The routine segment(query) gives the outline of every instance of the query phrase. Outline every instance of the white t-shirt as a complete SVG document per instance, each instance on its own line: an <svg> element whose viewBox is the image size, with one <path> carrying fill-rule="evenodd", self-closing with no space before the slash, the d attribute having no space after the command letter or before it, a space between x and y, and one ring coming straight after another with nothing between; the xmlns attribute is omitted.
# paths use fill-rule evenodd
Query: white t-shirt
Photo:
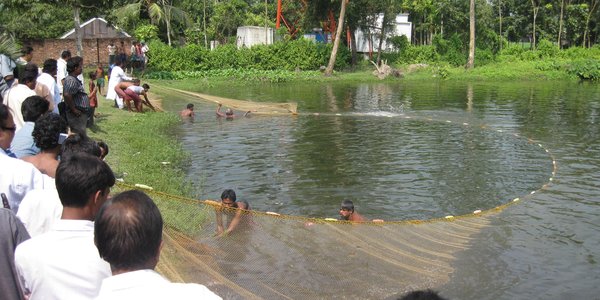
<svg viewBox="0 0 600 300"><path fill-rule="evenodd" d="M110 276L111 272L109 264L100 258L93 240L93 222L85 220L59 220L51 231L37 236L20 244L15 250L15 265L18 273L23 281L23 290L31 292L30 300L43 299L51 300L66 299L74 300L83 299L94 299L98 294L102 280Z"/></svg>
<svg viewBox="0 0 600 300"><path fill-rule="evenodd" d="M37 77L37 82L45 85L49 88L51 97L52 97L54 104L53 112L55 113L59 113L58 108L58 104L59 104L61 100L60 91L56 81L53 76L47 73L42 73Z"/></svg>
<svg viewBox="0 0 600 300"><path fill-rule="evenodd" d="M95 300L119 300L142 299L146 300L181 299L210 299L218 300L222 298L215 294L203 285L192 283L171 283L153 270L146 269L130 272L120 274L104 279L98 296Z"/></svg>
<svg viewBox="0 0 600 300"><path fill-rule="evenodd" d="M132 90L134 92L139 95L143 93L144 92L144 88L140 86L139 86L134 85L130 86L126 89Z"/></svg>
<svg viewBox="0 0 600 300"><path fill-rule="evenodd" d="M65 59L59 58L57 61L57 74L56 78L57 80L57 84L59 88L59 92L61 95L63 91L63 87L62 80L68 75L67 70L67 63Z"/></svg>
<svg viewBox="0 0 600 300"><path fill-rule="evenodd" d="M31 237L37 236L50 231L53 227L61 218L63 207L57 192L56 188L47 188L45 189L37 189L29 191L25 196L20 204L17 216L25 226Z"/></svg>
<svg viewBox="0 0 600 300"><path fill-rule="evenodd" d="M12 116L18 131L24 125L24 121L23 116L21 110L22 104L27 97L36 95L35 91L31 89L27 86L23 84L16 84L6 92L4 103L11 109Z"/></svg>
<svg viewBox="0 0 600 300"><path fill-rule="evenodd" d="M32 189L44 189L44 183L43 174L36 169L35 166L22 160L10 157L0 148L0 191L6 194L13 213L18 213L19 206L26 194Z"/></svg>

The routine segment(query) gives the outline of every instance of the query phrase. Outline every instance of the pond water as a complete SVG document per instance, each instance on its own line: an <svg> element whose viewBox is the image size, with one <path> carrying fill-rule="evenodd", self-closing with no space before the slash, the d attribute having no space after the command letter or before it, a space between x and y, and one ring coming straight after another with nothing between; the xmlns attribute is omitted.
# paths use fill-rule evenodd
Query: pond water
<svg viewBox="0 0 600 300"><path fill-rule="evenodd" d="M180 134L184 147L191 154L188 175L204 199L218 199L223 188L232 188L256 210L314 217L336 217L342 199L352 199L358 211L367 217L389 220L425 219L469 213L477 209L489 209L526 195L526 201L508 208L492 220L492 226L484 229L455 263L455 271L450 282L440 289L445 296L455 299L563 299L569 297L597 299L600 292L600 158L600 84L561 82L478 83L431 81L398 81L397 83L365 84L318 83L314 84L198 85L197 92L231 98L275 102L298 102L299 116L256 116L229 121L217 120L214 115L215 105L196 101L197 119L181 123ZM178 111L190 100L171 94L163 104L166 110ZM553 175L553 158L558 171Z"/></svg>

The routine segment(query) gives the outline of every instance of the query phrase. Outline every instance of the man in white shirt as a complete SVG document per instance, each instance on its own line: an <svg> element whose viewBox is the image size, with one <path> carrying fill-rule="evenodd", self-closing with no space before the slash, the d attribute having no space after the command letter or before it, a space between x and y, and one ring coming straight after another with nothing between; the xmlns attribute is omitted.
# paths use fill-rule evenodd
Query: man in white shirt
<svg viewBox="0 0 600 300"><path fill-rule="evenodd" d="M30 96L36 95L34 89L36 85L37 79L37 67L33 68L28 68L24 70L19 79L19 83L14 85L6 92L4 101L11 110L18 131L24 124L24 120L22 115L21 108L23 101Z"/></svg>
<svg viewBox="0 0 600 300"><path fill-rule="evenodd" d="M11 153L7 152L14 137L16 128L12 115L6 105L0 103L0 191L6 195L13 213L17 213L21 202L27 192L36 188L44 188L43 176L33 165L16 158Z"/></svg>
<svg viewBox="0 0 600 300"><path fill-rule="evenodd" d="M16 64L11 58L4 54L0 54L0 97L5 97L6 92L13 84L15 80L14 71Z"/></svg>
<svg viewBox="0 0 600 300"><path fill-rule="evenodd" d="M125 62L118 58L117 58L115 66L112 68L109 79L106 100L114 100L117 107L121 109L124 107L123 98L119 97L119 96L115 90L115 87L122 81L128 81L133 79L127 76L122 68Z"/></svg>
<svg viewBox="0 0 600 300"><path fill-rule="evenodd" d="M62 216L51 231L40 235L20 244L15 251L15 265L22 281L22 286L30 300L43 299L92 299L97 296L102 279L110 276L110 266L99 255L93 241L93 221L99 209L107 199L111 188L116 181L112 171L108 165L97 157L82 153L77 153L61 160L56 173L56 186L63 208Z"/></svg>
<svg viewBox="0 0 600 300"><path fill-rule="evenodd" d="M102 284L97 300L117 300L142 299L146 300L159 299L222 299L203 285L197 284L171 283L154 270L159 260L162 238L163 221L159 210L152 200L145 193L135 190L130 190L117 195L108 201L99 211L94 227L94 239L101 257L110 263L113 276L105 279Z"/></svg>
<svg viewBox="0 0 600 300"><path fill-rule="evenodd" d="M68 50L66 50L62 51L61 56L57 61L57 72L56 76L57 84L59 88L59 92L62 96L63 88L63 84L62 82L64 78L68 75L67 68L67 60L72 57L71 56L71 52Z"/></svg>
<svg viewBox="0 0 600 300"><path fill-rule="evenodd" d="M37 236L46 232L50 231L53 227L61 218L63 207L54 184L50 186L46 185L44 189L35 189L28 192L21 202L17 216L23 223L32 237ZM85 153L93 156L100 157L101 152L96 142L88 137L77 134L71 134L63 143L61 149L61 158L65 159L76 153Z"/></svg>
<svg viewBox="0 0 600 300"><path fill-rule="evenodd" d="M54 104L53 108L53 112L58 114L59 113L58 109L58 105L61 101L61 97L59 88L56 80L57 70L57 61L54 59L47 59L44 63L43 67L42 72L37 78L37 82L43 84L48 87L49 91Z"/></svg>

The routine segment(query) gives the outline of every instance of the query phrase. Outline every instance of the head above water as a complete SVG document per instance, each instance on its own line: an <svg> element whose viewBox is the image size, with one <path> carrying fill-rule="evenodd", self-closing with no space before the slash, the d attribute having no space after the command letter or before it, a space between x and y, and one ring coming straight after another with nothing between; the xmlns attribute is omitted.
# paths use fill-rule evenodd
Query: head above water
<svg viewBox="0 0 600 300"><path fill-rule="evenodd" d="M345 200L343 201L342 201L340 210L351 211L349 212L354 212L354 206L352 201L350 200Z"/></svg>
<svg viewBox="0 0 600 300"><path fill-rule="evenodd" d="M228 108L225 113L227 117L233 116L234 113L232 109L230 108Z"/></svg>
<svg viewBox="0 0 600 300"><path fill-rule="evenodd" d="M186 108L190 110L193 110L194 108L194 104L190 103L188 104L187 104Z"/></svg>
<svg viewBox="0 0 600 300"><path fill-rule="evenodd" d="M234 190L230 189L226 189L222 192L221 197L221 199L222 203L230 205L234 203L236 200L236 194Z"/></svg>

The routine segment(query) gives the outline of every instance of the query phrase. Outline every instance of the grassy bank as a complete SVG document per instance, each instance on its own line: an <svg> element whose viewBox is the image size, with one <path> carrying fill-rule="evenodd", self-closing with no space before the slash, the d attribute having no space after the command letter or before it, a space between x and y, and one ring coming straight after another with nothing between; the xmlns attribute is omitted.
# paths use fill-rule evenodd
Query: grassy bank
<svg viewBox="0 0 600 300"><path fill-rule="evenodd" d="M104 140L109 146L110 150L106 160L113 170L117 178L121 178L127 186L118 186L113 189L114 193L125 190L136 184L142 184L152 187L154 191L147 191L161 209L165 223L193 236L204 220L203 216L204 206L185 199L196 199L197 192L193 189L191 183L185 179L185 165L188 155L182 148L173 131L180 121L177 114L162 112L133 113L113 108L110 102L101 97L100 106L96 111L98 115L96 122L97 128L93 131L88 128L88 135L97 140Z"/></svg>
<svg viewBox="0 0 600 300"><path fill-rule="evenodd" d="M454 67L443 64L401 65L394 67L400 70L403 75L401 78L390 76L383 81L412 80L429 80L433 79L452 80L492 81L553 80L569 80L576 81L580 80L576 72L572 71L572 61L535 61L527 62L519 61L510 63L492 63L469 70L462 67ZM351 71L336 71L333 76L326 77L319 71L285 71L277 70L273 71L232 69L226 70L202 71L148 72L144 78L152 80L172 80L176 82L183 79L193 79L197 82L207 84L225 82L231 83L231 79L235 79L237 84L264 82L273 83L311 81L309 82L329 82L334 81L357 82L377 82L382 81L372 74L374 67L370 64L364 64L355 70Z"/></svg>

